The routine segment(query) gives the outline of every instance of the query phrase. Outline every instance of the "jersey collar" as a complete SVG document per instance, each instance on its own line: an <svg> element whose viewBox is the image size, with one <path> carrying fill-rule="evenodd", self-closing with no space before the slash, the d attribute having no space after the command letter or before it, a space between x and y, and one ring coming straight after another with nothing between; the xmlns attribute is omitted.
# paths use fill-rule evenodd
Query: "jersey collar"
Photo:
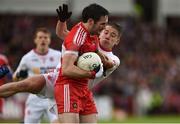
<svg viewBox="0 0 180 124"><path fill-rule="evenodd" d="M89 36L90 34L90 33L85 27L81 21L79 24L88 34Z"/></svg>
<svg viewBox="0 0 180 124"><path fill-rule="evenodd" d="M43 53L39 53L36 49L33 49L34 52L39 55L43 56L48 54L49 50L45 53L41 54Z"/></svg>

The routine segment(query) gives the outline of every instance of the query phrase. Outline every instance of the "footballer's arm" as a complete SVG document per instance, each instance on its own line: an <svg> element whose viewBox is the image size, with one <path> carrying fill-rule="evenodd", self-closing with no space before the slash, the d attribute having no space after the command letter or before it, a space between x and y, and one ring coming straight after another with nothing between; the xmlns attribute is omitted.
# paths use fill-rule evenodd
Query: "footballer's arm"
<svg viewBox="0 0 180 124"><path fill-rule="evenodd" d="M76 79L79 78L92 78L92 76L93 76L91 71L86 71L81 69L74 64L77 60L78 56L74 54L68 53L67 53L63 56L62 65L62 75L65 76Z"/></svg>
<svg viewBox="0 0 180 124"><path fill-rule="evenodd" d="M56 34L60 39L64 40L65 38L69 32L69 29L68 31L66 21L64 22L58 21L56 27Z"/></svg>

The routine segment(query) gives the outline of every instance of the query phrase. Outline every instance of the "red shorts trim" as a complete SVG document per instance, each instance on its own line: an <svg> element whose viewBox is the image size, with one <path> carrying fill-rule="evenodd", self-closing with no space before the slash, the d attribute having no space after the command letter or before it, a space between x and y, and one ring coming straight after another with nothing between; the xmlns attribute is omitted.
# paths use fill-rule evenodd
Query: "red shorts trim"
<svg viewBox="0 0 180 124"><path fill-rule="evenodd" d="M58 112L59 114L64 113L78 113L82 115L92 114L97 113L96 105L95 105L92 92L86 87L79 87L75 86L70 83L66 84L56 84L55 87L55 99L57 104Z"/></svg>

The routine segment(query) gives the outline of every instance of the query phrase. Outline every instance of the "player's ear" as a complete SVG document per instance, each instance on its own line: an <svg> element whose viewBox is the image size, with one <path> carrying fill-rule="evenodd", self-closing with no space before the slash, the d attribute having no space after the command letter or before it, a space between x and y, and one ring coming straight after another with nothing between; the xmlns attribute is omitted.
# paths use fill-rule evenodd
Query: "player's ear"
<svg viewBox="0 0 180 124"><path fill-rule="evenodd" d="M116 45L118 45L120 41L120 40L119 38L115 44Z"/></svg>
<svg viewBox="0 0 180 124"><path fill-rule="evenodd" d="M89 20L88 18L88 22L90 25L94 25L94 21L91 17Z"/></svg>
<svg viewBox="0 0 180 124"><path fill-rule="evenodd" d="M37 44L37 40L38 39L34 38L34 43Z"/></svg>
<svg viewBox="0 0 180 124"><path fill-rule="evenodd" d="M36 32L33 37L33 40L36 45L37 43L37 33L39 32Z"/></svg>
<svg viewBox="0 0 180 124"><path fill-rule="evenodd" d="M115 44L116 45L118 45L121 39L121 33L120 36L119 35Z"/></svg>
<svg viewBox="0 0 180 124"><path fill-rule="evenodd" d="M51 38L49 38L48 43L49 46L51 43Z"/></svg>

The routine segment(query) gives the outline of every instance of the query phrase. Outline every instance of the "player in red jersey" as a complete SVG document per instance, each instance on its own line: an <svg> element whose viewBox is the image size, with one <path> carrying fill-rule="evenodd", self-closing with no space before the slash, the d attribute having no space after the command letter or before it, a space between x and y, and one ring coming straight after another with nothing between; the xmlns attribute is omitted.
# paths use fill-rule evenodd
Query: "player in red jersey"
<svg viewBox="0 0 180 124"><path fill-rule="evenodd" d="M2 85L6 82L8 82L11 78L12 80L12 75L11 70L9 65L8 60L6 56L2 54L0 54L0 87ZM1 97L0 99L0 114L2 114L3 103L3 99Z"/></svg>
<svg viewBox="0 0 180 124"><path fill-rule="evenodd" d="M102 64L96 71L86 71L79 68L75 65L77 60L78 56L85 52L96 52L97 48L97 44L96 37L92 37L91 34L97 34L104 28L108 21L108 11L100 5L95 4L91 4L83 9L82 16L82 22L81 22L74 26L65 39L62 48L62 64L58 78L55 85L55 97L58 109L59 118L60 122L64 123L68 122L69 123L97 123L97 111L94 102L93 98L92 93L88 88L88 78L94 78L102 76L103 70ZM60 13L61 8L59 8Z"/></svg>
<svg viewBox="0 0 180 124"><path fill-rule="evenodd" d="M0 97L8 97L13 95L19 92L28 92L43 95L45 98L54 97L53 93L54 89L54 80L55 80L58 73L54 72L52 73L35 76L30 77L24 80L16 82L13 82L0 86ZM99 39L100 37L99 45L98 49L102 52L109 58L115 62L113 68L108 69L105 71L106 76L103 76L97 79L90 80L89 84L90 88L89 86L90 89L101 81L105 78L109 76L119 65L120 64L120 60L112 53L112 48L120 42L121 33L121 29L117 24L111 23L113 24L107 24L105 28L100 34ZM62 34L61 31L58 31L59 30L64 30L64 29L61 24L62 23L58 21L57 29L57 34L60 38L64 39L64 38L68 33L69 32L66 27L65 29L67 33L66 35ZM44 90L45 88L45 92L41 92L43 88ZM53 107L54 111L56 111L56 107ZM50 75L50 79L49 77Z"/></svg>
<svg viewBox="0 0 180 124"><path fill-rule="evenodd" d="M99 79L92 80L93 82L93 84L97 84L97 83L105 78L111 74L112 72L113 71L118 67L119 63L119 59L117 59L117 57L113 55L111 51L113 46L118 44L121 35L121 31L117 25L115 24L108 24L105 29L104 29L100 35L100 45L98 49L102 52L106 54L111 59L116 62L116 63L113 68L106 70L106 75L104 78L104 76ZM3 97L7 97L14 94L18 92L26 92L39 93L41 90L46 84L45 82L52 82L50 81L45 81L45 80L42 75L41 76L37 76L29 78L25 80L19 82L15 82L11 83L8 85L4 85L4 86L0 88L0 96ZM81 123L82 122L87 122L82 120L86 119L87 121L87 116L81 116ZM63 36L66 36L69 31L66 28L66 34ZM61 34L58 30L57 33L58 35ZM53 83L50 83L52 86L53 87ZM41 85L36 85L38 84L43 84ZM63 29L63 27L59 28L62 29ZM50 86L49 84L47 85ZM12 89L14 90L9 90ZM57 29L59 29L58 27ZM64 33L64 30L63 31Z"/></svg>

